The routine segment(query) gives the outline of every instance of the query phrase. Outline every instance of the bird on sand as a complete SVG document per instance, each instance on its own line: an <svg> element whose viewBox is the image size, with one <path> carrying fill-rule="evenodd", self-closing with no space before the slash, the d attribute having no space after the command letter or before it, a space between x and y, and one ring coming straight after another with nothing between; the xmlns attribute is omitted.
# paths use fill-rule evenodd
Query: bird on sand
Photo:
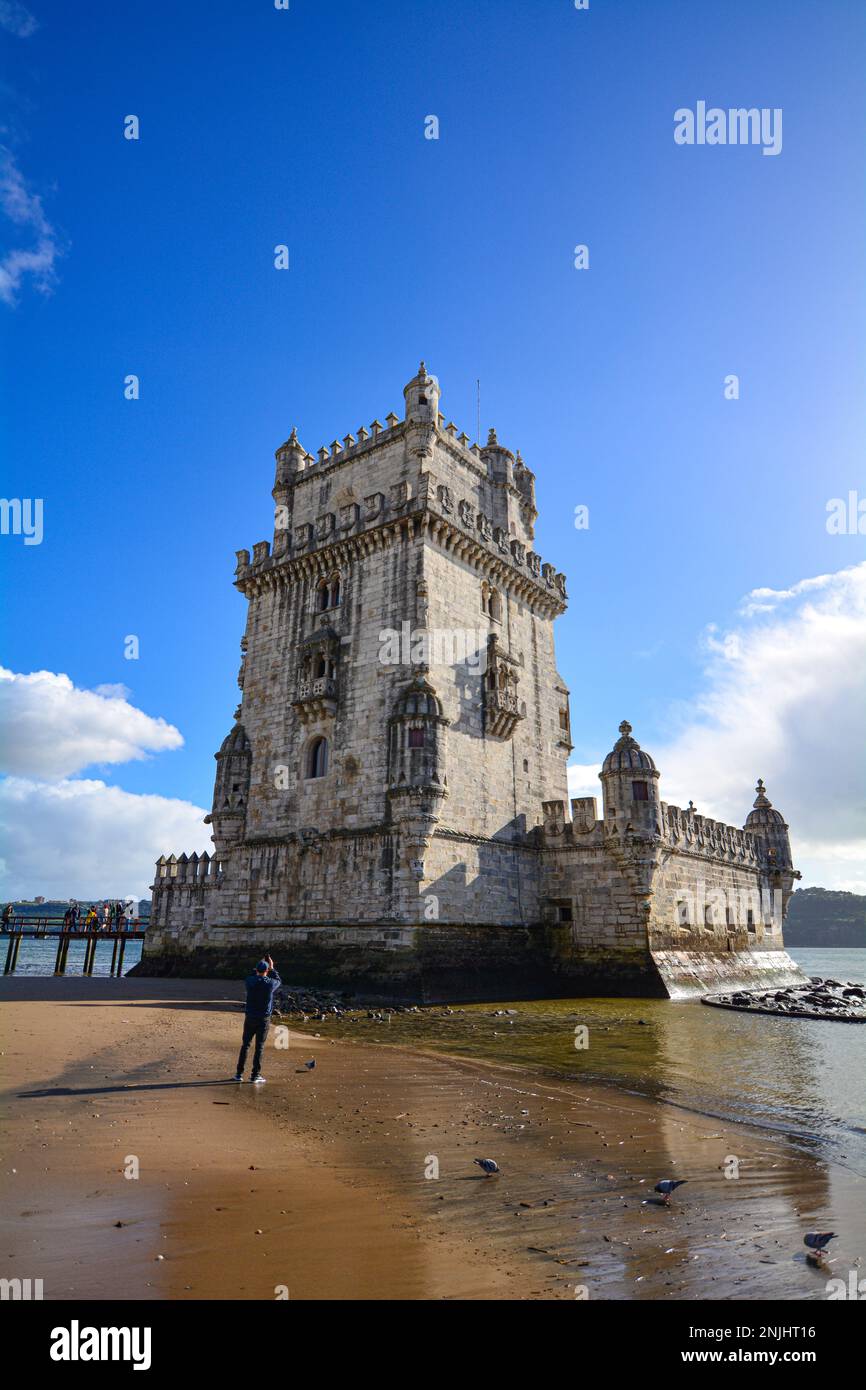
<svg viewBox="0 0 866 1390"><path fill-rule="evenodd" d="M674 1191L680 1186L685 1184L688 1180L681 1180L665 1179L658 1182L655 1186L655 1191L663 1196L665 1205L669 1205Z"/></svg>
<svg viewBox="0 0 866 1390"><path fill-rule="evenodd" d="M488 1158L475 1158L474 1163L481 1167L487 1177L500 1172L499 1166L495 1160Z"/></svg>
<svg viewBox="0 0 866 1390"><path fill-rule="evenodd" d="M316 1060L313 1058L304 1063L305 1068L309 1071L315 1069L316 1065Z"/></svg>

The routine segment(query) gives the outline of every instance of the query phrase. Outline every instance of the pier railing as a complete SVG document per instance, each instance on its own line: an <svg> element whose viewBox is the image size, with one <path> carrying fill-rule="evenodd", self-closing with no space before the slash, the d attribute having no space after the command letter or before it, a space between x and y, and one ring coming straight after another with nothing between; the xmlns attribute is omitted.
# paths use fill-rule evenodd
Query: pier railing
<svg viewBox="0 0 866 1390"><path fill-rule="evenodd" d="M66 928L62 918L16 917L2 927L2 935L8 942L3 975L14 973L17 965L22 940L57 939L54 973L63 976L66 972L70 942L81 940L86 942L81 974L86 976L93 975L97 946L102 942L113 942L110 976L122 976L126 943L131 940L143 940L147 925L140 919L133 919L129 925L119 929L113 927L103 928L99 926L74 930Z"/></svg>

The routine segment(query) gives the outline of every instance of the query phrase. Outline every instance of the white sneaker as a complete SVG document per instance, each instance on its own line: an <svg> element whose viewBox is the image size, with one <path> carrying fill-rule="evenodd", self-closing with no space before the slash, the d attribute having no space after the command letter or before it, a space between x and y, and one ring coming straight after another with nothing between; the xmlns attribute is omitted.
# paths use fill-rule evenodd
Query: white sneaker
<svg viewBox="0 0 866 1390"><path fill-rule="evenodd" d="M263 1076L259 1076L252 1079L253 1084L266 1084L266 1080Z"/></svg>

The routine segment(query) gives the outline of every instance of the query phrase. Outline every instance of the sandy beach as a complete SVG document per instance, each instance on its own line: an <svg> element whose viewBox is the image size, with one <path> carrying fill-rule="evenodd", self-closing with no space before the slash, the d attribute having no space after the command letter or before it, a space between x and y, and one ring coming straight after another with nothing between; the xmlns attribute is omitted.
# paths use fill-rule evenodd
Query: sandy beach
<svg viewBox="0 0 866 1390"><path fill-rule="evenodd" d="M225 982L16 978L3 980L3 1276L43 1279L45 1299L638 1299L824 1299L827 1277L847 1274L863 1252L863 1180L755 1129L727 1124L614 1089L568 1082L525 1067L434 1054L381 1043L338 1041L292 1030L283 1049L272 1027L262 1088L231 1083L240 1035L242 986ZM841 1232L827 1273L812 1270L803 1259L802 1234L814 1228ZM661 1176L688 1179L668 1209L658 1204L651 1188ZM472 1160L494 1156L503 1172L486 1179Z"/></svg>

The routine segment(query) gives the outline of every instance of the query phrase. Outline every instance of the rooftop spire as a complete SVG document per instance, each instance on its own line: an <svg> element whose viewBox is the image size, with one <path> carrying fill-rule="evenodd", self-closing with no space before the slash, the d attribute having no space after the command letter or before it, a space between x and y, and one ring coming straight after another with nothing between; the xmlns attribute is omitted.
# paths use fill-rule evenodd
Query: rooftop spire
<svg viewBox="0 0 866 1390"><path fill-rule="evenodd" d="M755 788L757 796L753 806L756 809L770 808L772 804L766 796L765 787L762 778L759 778Z"/></svg>

